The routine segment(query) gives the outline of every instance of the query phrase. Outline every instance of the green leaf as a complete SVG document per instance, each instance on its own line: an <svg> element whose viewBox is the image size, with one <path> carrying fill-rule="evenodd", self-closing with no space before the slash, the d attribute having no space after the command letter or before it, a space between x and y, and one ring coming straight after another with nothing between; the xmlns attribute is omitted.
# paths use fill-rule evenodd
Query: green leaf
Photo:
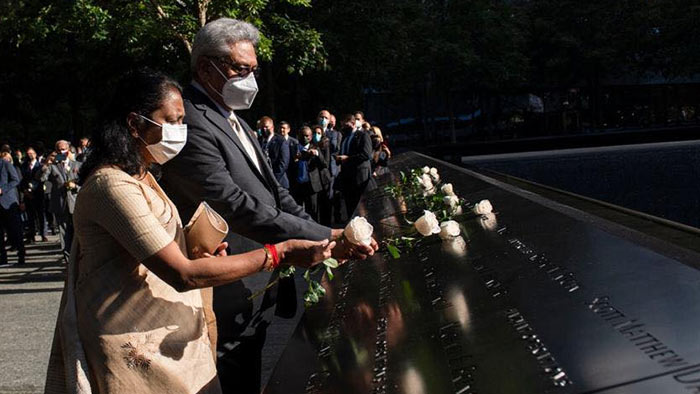
<svg viewBox="0 0 700 394"><path fill-rule="evenodd" d="M295 271L295 267L293 266L287 266L283 268L282 268L279 273L279 277L282 278L290 277L290 276L294 275Z"/></svg>
<svg viewBox="0 0 700 394"><path fill-rule="evenodd" d="M318 302L319 301L319 297L318 293L314 291L310 291L309 294L309 301L314 304Z"/></svg>
<svg viewBox="0 0 700 394"><path fill-rule="evenodd" d="M325 294L325 290L319 282L314 280L311 280L309 283L311 289L312 289L316 292L321 292L324 294Z"/></svg>
<svg viewBox="0 0 700 394"><path fill-rule="evenodd" d="M337 268L339 265L338 261L335 259L333 258L329 258L323 261L323 263L328 267L333 268Z"/></svg>
<svg viewBox="0 0 700 394"><path fill-rule="evenodd" d="M326 267L326 271L327 275L329 281L332 281L334 279L334 275L332 270L331 267Z"/></svg>
<svg viewBox="0 0 700 394"><path fill-rule="evenodd" d="M310 271L311 270L307 269L304 274L303 277L308 283L311 279L310 278Z"/></svg>
<svg viewBox="0 0 700 394"><path fill-rule="evenodd" d="M391 244L387 244L387 249L392 257L392 258L397 259L400 257L400 253L398 249L398 248Z"/></svg>

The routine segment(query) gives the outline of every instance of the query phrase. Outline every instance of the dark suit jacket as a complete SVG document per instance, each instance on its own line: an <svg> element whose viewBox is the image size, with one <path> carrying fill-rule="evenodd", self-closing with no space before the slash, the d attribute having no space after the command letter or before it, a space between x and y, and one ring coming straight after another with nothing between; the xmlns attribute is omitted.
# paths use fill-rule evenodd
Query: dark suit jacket
<svg viewBox="0 0 700 394"><path fill-rule="evenodd" d="M366 190L371 190L377 187L371 175L371 160L373 151L370 136L365 132L360 130L355 132L353 136L347 135L343 139L351 138L348 153L348 159L342 163L340 172L338 177L341 190L348 191L366 185Z"/></svg>
<svg viewBox="0 0 700 394"><path fill-rule="evenodd" d="M274 134L271 140L266 143L262 138L260 142L261 148L267 153L273 173L276 179L284 188L289 189L290 185L287 176L287 170L289 166L290 160L289 143L280 134Z"/></svg>
<svg viewBox="0 0 700 394"><path fill-rule="evenodd" d="M201 201L207 201L211 207L221 214L229 224L230 231L228 241L233 253L239 253L258 248L260 243L274 243L294 238L320 240L330 238L330 229L314 222L294 200L286 189L278 183L258 144L252 140L262 172L257 170L228 121L209 98L191 85L183 92L186 114L184 122L189 126L187 142L182 152L162 167L162 184L168 195L176 205L184 222L188 221ZM240 124L247 130L251 128L239 117Z"/></svg>
<svg viewBox="0 0 700 394"><path fill-rule="evenodd" d="M325 137L327 137L329 141L329 150L331 155L339 154L343 138L342 133L336 130L332 129L327 129L325 132ZM330 172L333 177L337 176L340 170L340 166L333 160L329 160L329 166Z"/></svg>
<svg viewBox="0 0 700 394"><path fill-rule="evenodd" d="M324 151L312 144L309 149L315 149L319 151L319 156L311 155L305 160L307 163L307 168L311 189L315 194L325 189L329 181L327 178L328 169L327 171L328 163ZM296 180L297 180L299 164L300 160L291 164L290 173L292 175L295 186L299 186Z"/></svg>
<svg viewBox="0 0 700 394"><path fill-rule="evenodd" d="M3 159L0 159L0 189L2 193L0 196L0 206L5 209L9 209L14 204L19 204L19 199L17 189L20 183L20 179L16 172L14 166Z"/></svg>
<svg viewBox="0 0 700 394"><path fill-rule="evenodd" d="M22 173L22 181L19 188L23 191L31 188L34 198L43 198L44 191L43 187L43 183L40 179L42 166L38 158L34 166L30 166L30 162L27 158L21 165Z"/></svg>
<svg viewBox="0 0 700 394"><path fill-rule="evenodd" d="M72 214L75 203L76 193L67 191L65 184L69 181L73 180L77 183L79 169L82 163L72 160L67 171L62 163L54 163L42 170L41 180L51 185L49 201L49 212L61 215L67 213Z"/></svg>

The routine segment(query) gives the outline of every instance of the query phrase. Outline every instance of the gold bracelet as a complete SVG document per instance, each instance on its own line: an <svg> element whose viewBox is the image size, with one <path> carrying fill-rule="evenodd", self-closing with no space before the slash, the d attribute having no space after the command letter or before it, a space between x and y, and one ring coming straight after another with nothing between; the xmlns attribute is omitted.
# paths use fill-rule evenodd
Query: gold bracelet
<svg viewBox="0 0 700 394"><path fill-rule="evenodd" d="M263 248L263 249L265 253L265 258L261 271L264 270L269 272L273 271L272 267L272 263L268 265L268 261L272 261L272 255L270 250L266 247Z"/></svg>

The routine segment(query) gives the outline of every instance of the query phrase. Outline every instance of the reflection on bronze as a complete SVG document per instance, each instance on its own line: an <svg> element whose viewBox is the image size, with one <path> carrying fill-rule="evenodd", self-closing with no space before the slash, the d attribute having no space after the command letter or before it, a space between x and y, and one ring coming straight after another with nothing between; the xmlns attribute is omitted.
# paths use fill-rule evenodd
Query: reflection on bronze
<svg viewBox="0 0 700 394"><path fill-rule="evenodd" d="M327 284L334 295L327 303L308 309L265 389L265 393L526 393L665 393L690 392L700 384L700 341L696 340L700 319L700 273L694 267L700 256L659 239L649 240L630 229L588 213L566 207L479 174L411 153L393 157L391 172L426 166L436 167L443 178L472 201L487 199L498 202L498 216L465 215L459 219L463 235L445 243L436 235L419 240L413 251L395 259L377 255L365 261L350 262L337 270L339 278ZM379 241L406 226L396 204L381 192L392 178L388 176L360 204Z"/></svg>

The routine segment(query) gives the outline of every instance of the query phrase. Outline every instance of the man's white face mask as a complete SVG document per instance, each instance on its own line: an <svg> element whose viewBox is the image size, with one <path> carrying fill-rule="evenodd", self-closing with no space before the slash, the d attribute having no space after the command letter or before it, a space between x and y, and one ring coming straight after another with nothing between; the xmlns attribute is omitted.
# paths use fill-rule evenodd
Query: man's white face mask
<svg viewBox="0 0 700 394"><path fill-rule="evenodd" d="M155 144L149 145L139 136L138 138L145 144L147 149L156 161L157 163L162 165L176 156L184 148L187 138L187 124L170 124L166 123L160 124L144 116L139 115L144 119L162 128L162 136L161 141Z"/></svg>
<svg viewBox="0 0 700 394"><path fill-rule="evenodd" d="M210 60L210 62L219 73L226 81L223 86L221 93L217 92L222 98L226 106L233 110L241 110L250 109L258 91L258 87L254 73L250 72L247 76L243 77L236 76L228 79L225 74Z"/></svg>

